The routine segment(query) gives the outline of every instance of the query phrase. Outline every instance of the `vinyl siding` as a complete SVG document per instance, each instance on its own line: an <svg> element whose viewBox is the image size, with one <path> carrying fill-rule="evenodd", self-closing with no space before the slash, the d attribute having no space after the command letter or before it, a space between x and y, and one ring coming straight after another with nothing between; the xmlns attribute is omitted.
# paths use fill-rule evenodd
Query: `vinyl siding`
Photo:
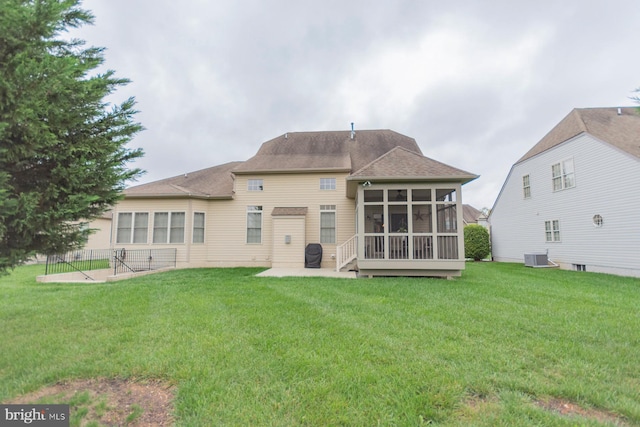
<svg viewBox="0 0 640 427"><path fill-rule="evenodd" d="M550 259L566 268L572 268L573 264L584 264L588 270L640 276L640 259L637 255L637 249L640 245L640 163L638 159L588 135L583 134L556 147L514 166L505 183L491 214L492 254L497 261L523 262L524 253L535 252L548 252ZM573 159L575 174L575 187L554 192L551 177L551 165L569 158ZM559 219L561 237L559 242L545 242L544 222ZM522 175L530 175L531 199L523 199ZM597 213L603 217L604 225L598 228L593 225L593 218Z"/></svg>
<svg viewBox="0 0 640 427"><path fill-rule="evenodd" d="M307 207L304 243L320 243L320 205L336 205L336 244L324 244L322 268L335 268L335 258L336 245L344 242L355 234L355 201L346 197L346 173L315 173L311 174L287 174L241 175L236 176L235 185L235 199L230 209L236 213L228 213L236 218L229 218L226 235L236 243L227 248L227 254L215 254L214 258L233 256L247 260L268 263L272 261L273 237L273 223L272 210L277 207ZM259 205L263 207L262 244L246 244L246 206ZM336 178L336 190L320 190L320 178ZM247 191L248 179L263 179L263 191Z"/></svg>
<svg viewBox="0 0 640 427"><path fill-rule="evenodd" d="M150 249L173 248L177 248L177 267L186 267L192 260L191 245L193 217L192 208L192 200L186 199L125 199L118 203L113 212L113 218L114 224L112 232L112 240L114 248L137 249ZM184 243L173 243L153 244L154 214L157 212L185 212L185 218ZM126 212L149 212L147 243L143 244L121 243L117 242L117 234L119 214Z"/></svg>
<svg viewBox="0 0 640 427"><path fill-rule="evenodd" d="M305 216L288 216L284 217L272 217L274 230L273 237L273 256L272 267L296 268L300 268L304 267L305 261L305 248L306 244L305 235L305 224L306 220ZM290 240L286 243L285 236L289 236Z"/></svg>
<svg viewBox="0 0 640 427"><path fill-rule="evenodd" d="M315 173L311 174L240 175L235 179L235 195L233 200L221 200L146 198L129 198L120 202L114 210L114 226L110 237L116 243L118 214L122 212L149 212L148 239L147 244L132 244L114 243L115 247L133 249L175 247L178 251L178 267L233 266L271 266L275 250L292 251L292 246L274 245L273 237L274 233L272 212L275 207L308 207L303 228L297 225L291 234L304 232L304 236L299 236L305 243L318 243L320 239L320 205L336 205L336 243L340 244L355 235L355 201L346 197L346 173ZM185 232L184 243L153 244L153 221L155 212L185 212ZM262 243L246 243L247 206L262 206ZM205 244L192 242L194 212L205 212ZM323 244L323 268L335 268L336 244ZM320 190L320 177L327 178L336 178L336 190ZM263 179L264 191L248 191L248 179ZM298 257L304 264L304 245Z"/></svg>
<svg viewBox="0 0 640 427"><path fill-rule="evenodd" d="M96 250L109 249L111 246L111 234L112 218L98 218L91 221L87 226L94 231L89 237L87 242L83 249L90 250Z"/></svg>

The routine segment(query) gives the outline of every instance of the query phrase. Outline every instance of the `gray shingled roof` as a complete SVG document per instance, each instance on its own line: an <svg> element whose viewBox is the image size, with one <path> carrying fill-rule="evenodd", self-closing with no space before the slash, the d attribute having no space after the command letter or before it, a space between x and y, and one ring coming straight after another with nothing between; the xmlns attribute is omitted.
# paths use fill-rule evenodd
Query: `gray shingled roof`
<svg viewBox="0 0 640 427"><path fill-rule="evenodd" d="M637 107L626 107L620 108L612 107L610 108L596 108L574 109L556 126L520 159L515 164L519 163L556 146L583 133L587 133L624 151L640 158L640 115Z"/></svg>
<svg viewBox="0 0 640 427"><path fill-rule="evenodd" d="M149 183L128 188L124 191L125 197L129 198L142 197L182 197L205 198L216 198L221 199L232 198L233 184L232 170L242 162L231 162L225 164Z"/></svg>
<svg viewBox="0 0 640 427"><path fill-rule="evenodd" d="M233 162L170 178L128 188L124 193L126 198L148 197L232 198L233 174L278 173L324 171L343 171L353 174L350 178L352 184L359 180L378 178L395 179L444 179L458 181L464 183L477 178L477 176L441 163L423 156L419 147L414 139L390 130L363 130L355 132L353 139L350 131L316 132L299 132L287 133L262 144L256 155L245 162Z"/></svg>
<svg viewBox="0 0 640 427"><path fill-rule="evenodd" d="M301 132L293 132L285 134L264 143L255 156L251 158L235 169L233 173L258 173L327 170L340 170L348 172L355 171L397 146L403 147L418 153L422 152L414 139L390 130L361 130L355 132L355 137L351 139L351 131Z"/></svg>
<svg viewBox="0 0 640 427"><path fill-rule="evenodd" d="M478 219L482 214L483 213L474 207L468 204L464 204L462 205L463 211L463 221L468 224L477 223Z"/></svg>
<svg viewBox="0 0 640 427"><path fill-rule="evenodd" d="M272 212L271 216L305 216L308 211L308 207L275 207Z"/></svg>
<svg viewBox="0 0 640 427"><path fill-rule="evenodd" d="M477 178L477 175L461 170L429 158L415 152L402 147L396 147L349 176L349 180L384 179L400 180L421 179L440 180L444 179L458 181L465 183Z"/></svg>

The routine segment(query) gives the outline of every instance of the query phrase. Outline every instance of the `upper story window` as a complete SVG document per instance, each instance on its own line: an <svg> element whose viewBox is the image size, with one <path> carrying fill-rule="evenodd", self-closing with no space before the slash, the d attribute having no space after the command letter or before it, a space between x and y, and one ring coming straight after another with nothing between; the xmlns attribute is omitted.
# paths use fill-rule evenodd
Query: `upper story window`
<svg viewBox="0 0 640 427"><path fill-rule="evenodd" d="M568 159L561 162L552 165L552 176L553 190L556 191L564 189L571 188L575 186L575 181L573 159Z"/></svg>
<svg viewBox="0 0 640 427"><path fill-rule="evenodd" d="M320 178L320 190L336 190L336 178Z"/></svg>
<svg viewBox="0 0 640 427"><path fill-rule="evenodd" d="M248 191L263 191L263 180L261 179L249 179L248 182Z"/></svg>
<svg viewBox="0 0 640 427"><path fill-rule="evenodd" d="M523 183L523 195L525 199L527 199L531 197L530 175L525 175L522 177Z"/></svg>

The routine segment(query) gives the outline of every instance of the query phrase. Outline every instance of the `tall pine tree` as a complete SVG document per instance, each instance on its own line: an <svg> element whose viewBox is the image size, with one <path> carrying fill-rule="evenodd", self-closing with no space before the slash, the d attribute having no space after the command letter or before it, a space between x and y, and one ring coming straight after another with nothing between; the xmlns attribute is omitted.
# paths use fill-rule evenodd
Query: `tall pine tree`
<svg viewBox="0 0 640 427"><path fill-rule="evenodd" d="M143 127L133 119L135 100L131 98L119 105L112 106L103 99L129 80L115 77L114 70L99 74L96 70L103 62L103 48L86 47L83 40L61 38L68 29L92 23L93 15L79 7L79 0L1 0L0 5L0 272L20 264L36 253L61 252L80 247L87 234L75 221L97 218L117 201L126 181L140 174L140 170L127 168L127 163L143 155L141 149L131 149L126 146Z"/></svg>

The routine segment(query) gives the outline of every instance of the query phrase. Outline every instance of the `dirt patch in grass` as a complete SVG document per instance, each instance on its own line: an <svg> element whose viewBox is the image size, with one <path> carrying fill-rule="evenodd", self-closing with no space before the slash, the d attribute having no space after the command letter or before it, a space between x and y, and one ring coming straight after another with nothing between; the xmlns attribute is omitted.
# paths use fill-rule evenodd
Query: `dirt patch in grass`
<svg viewBox="0 0 640 427"><path fill-rule="evenodd" d="M552 399L539 400L535 401L536 405L550 411L558 413L564 416L572 417L575 416L600 421L598 422L609 423L619 426L626 426L627 424L623 418L613 413L606 411L589 408L585 408L578 405L567 400L556 398L550 398Z"/></svg>
<svg viewBox="0 0 640 427"><path fill-rule="evenodd" d="M87 379L59 383L3 403L12 404L69 404L71 426L169 426L173 424L173 387L159 381L146 380L142 381L111 379Z"/></svg>

